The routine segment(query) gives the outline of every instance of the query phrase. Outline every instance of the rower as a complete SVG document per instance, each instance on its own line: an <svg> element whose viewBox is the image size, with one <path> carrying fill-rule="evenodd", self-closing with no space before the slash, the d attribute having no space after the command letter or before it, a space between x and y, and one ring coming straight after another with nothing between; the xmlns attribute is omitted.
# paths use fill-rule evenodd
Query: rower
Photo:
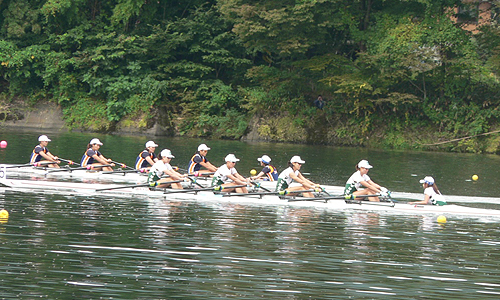
<svg viewBox="0 0 500 300"><path fill-rule="evenodd" d="M229 192L235 191L238 193L248 193L246 186L250 181L250 179L247 179L240 175L235 168L236 163L240 160L233 154L228 154L225 158L226 163L218 168L213 177L212 182L212 186L222 186L224 191Z"/></svg>
<svg viewBox="0 0 500 300"><path fill-rule="evenodd" d="M153 141L148 141L145 145L145 150L144 150L140 153L136 159L135 168L137 170L144 170L149 171L152 166L156 161L157 163L158 159L155 154L156 147L158 147L158 145Z"/></svg>
<svg viewBox="0 0 500 300"><path fill-rule="evenodd" d="M96 170L98 171L102 170L107 171L113 171L112 167L116 165L111 160L105 157L98 151L103 144L99 139L95 138L88 143L86 151L82 157L80 164L82 167L86 167L90 166L92 170Z"/></svg>
<svg viewBox="0 0 500 300"><path fill-rule="evenodd" d="M199 144L197 151L193 156L189 162L188 169L188 174L209 175L206 173L212 173L217 171L217 167L216 167L211 163L207 160L206 156L208 152L211 148L210 148L205 144ZM206 168L202 170L201 167Z"/></svg>
<svg viewBox="0 0 500 300"><path fill-rule="evenodd" d="M281 172L278 177L278 181L276 187L276 191L286 191L292 196L297 194L301 191L312 189L318 189L321 187L317 184L307 179L300 173L301 165L306 162L299 157L301 156L293 156L288 163L288 168ZM302 192L303 196L306 197L313 198L314 194L311 192ZM290 186L293 180L301 185L299 186Z"/></svg>
<svg viewBox="0 0 500 300"><path fill-rule="evenodd" d="M257 159L260 163L263 168L261 172L255 176L250 177L251 180L256 180L262 178L260 177L264 177L263 181L277 181L278 179L278 172L276 168L270 164L271 160L271 158L267 155L263 155L263 156Z"/></svg>
<svg viewBox="0 0 500 300"><path fill-rule="evenodd" d="M356 196L367 195L372 195L379 194L383 196L388 196L388 191L386 188L379 185L371 180L367 173L372 167L367 160L361 160L355 167L357 171L353 173L346 183L344 191L344 195L352 195ZM372 196L367 198L370 201L380 201L379 196Z"/></svg>
<svg viewBox="0 0 500 300"><path fill-rule="evenodd" d="M41 143L36 146L32 152L30 159L30 164L35 165L43 165L47 167L55 168L59 168L59 162L58 157L51 154L47 147L49 142L52 141L45 135L41 135L37 140Z"/></svg>
<svg viewBox="0 0 500 300"><path fill-rule="evenodd" d="M433 177L429 176L427 176L419 181L424 189L424 201L410 202L407 204L418 205L422 204L425 205L443 205L447 204L446 201L441 193L438 188Z"/></svg>
<svg viewBox="0 0 500 300"><path fill-rule="evenodd" d="M148 177L147 181L152 187L155 186L161 188L169 187L170 186L175 189L184 189L179 181L188 176L187 174L181 174L175 171L170 164L171 159L175 158L169 149L163 149L160 153L160 158L151 168ZM169 177L162 178L163 175L167 175ZM178 182L171 182L176 181Z"/></svg>

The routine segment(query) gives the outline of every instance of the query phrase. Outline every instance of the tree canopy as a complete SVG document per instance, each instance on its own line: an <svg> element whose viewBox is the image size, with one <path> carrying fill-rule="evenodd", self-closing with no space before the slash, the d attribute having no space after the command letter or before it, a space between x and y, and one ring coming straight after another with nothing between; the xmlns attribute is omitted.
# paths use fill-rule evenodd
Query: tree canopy
<svg viewBox="0 0 500 300"><path fill-rule="evenodd" d="M352 130L338 130L337 135L361 140L379 125L397 131L403 128L430 128L455 135L480 134L498 124L499 110L500 30L494 18L473 34L452 19L455 6L473 12L477 4L465 4L457 0L246 0L181 1L94 0L1 0L0 5L0 91L6 100L21 96L34 102L44 100L55 101L63 107L67 123L72 127L101 131L112 131L116 123L125 119L139 120L140 126L149 126L155 122L170 122L179 135L239 138L244 135L251 116L277 110L295 117L297 126L305 126L301 121L316 113L311 101L320 94L328 101L324 111L328 118ZM494 13L499 1L491 1Z"/></svg>

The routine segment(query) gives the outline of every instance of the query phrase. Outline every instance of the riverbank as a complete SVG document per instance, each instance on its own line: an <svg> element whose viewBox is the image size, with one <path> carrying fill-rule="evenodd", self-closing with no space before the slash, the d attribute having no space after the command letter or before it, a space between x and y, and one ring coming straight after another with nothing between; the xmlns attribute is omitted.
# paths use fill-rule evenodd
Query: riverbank
<svg viewBox="0 0 500 300"><path fill-rule="evenodd" d="M500 134L496 133L490 135L486 134L470 138L458 137L449 132L442 132L437 128L405 127L386 122L370 125L344 120L339 116L319 110L312 114L299 116L284 112L278 114L264 113L255 114L248 122L246 134L241 137L241 141L258 142L296 143L301 144L364 147L379 149L406 149L432 151L479 153L500 153ZM100 132L121 135L178 136L196 137L197 135L182 133L178 129L184 119L182 115L172 116L160 109L154 117L150 118L146 116L134 118L124 118L106 130L93 130L81 128L71 128L66 124L62 107L52 102L45 102L30 106L26 102L18 101L7 106L3 105L0 115L0 128L27 131L54 132ZM492 126L491 132L496 131Z"/></svg>

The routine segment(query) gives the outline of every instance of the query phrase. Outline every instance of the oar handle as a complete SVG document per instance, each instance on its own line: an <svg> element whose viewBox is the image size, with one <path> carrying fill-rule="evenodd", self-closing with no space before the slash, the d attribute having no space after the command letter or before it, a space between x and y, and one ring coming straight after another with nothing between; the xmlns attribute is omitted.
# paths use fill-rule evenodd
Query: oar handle
<svg viewBox="0 0 500 300"><path fill-rule="evenodd" d="M267 192L272 192L272 191L266 188L261 186L261 184L253 181L251 181L251 184L258 188L259 188Z"/></svg>
<svg viewBox="0 0 500 300"><path fill-rule="evenodd" d="M115 164L120 166L122 168L134 169L135 168L128 167L126 164L118 162L111 160L111 162Z"/></svg>
<svg viewBox="0 0 500 300"><path fill-rule="evenodd" d="M172 169L175 171L187 172L187 170L179 167L177 166L172 166Z"/></svg>
<svg viewBox="0 0 500 300"><path fill-rule="evenodd" d="M40 161L42 162L37 162L33 163L33 166L36 167L41 167L45 165L54 164L56 164L56 161Z"/></svg>
<svg viewBox="0 0 500 300"><path fill-rule="evenodd" d="M160 182L156 181L152 182L149 183L150 187L157 187L159 185L166 184L177 183L184 182L184 180L173 180L171 181L166 181Z"/></svg>
<svg viewBox="0 0 500 300"><path fill-rule="evenodd" d="M196 181L196 178L192 178L189 176L186 177L194 184L202 188L206 187L200 184Z"/></svg>
<svg viewBox="0 0 500 300"><path fill-rule="evenodd" d="M197 171L192 174L189 174L196 177L209 176L215 174L215 172L199 172Z"/></svg>
<svg viewBox="0 0 500 300"><path fill-rule="evenodd" d="M279 191L278 192L279 195L284 196L291 194L302 193L313 192L317 192L317 190L315 189L311 189L309 190L305 190L289 191L285 190Z"/></svg>
<svg viewBox="0 0 500 300"><path fill-rule="evenodd" d="M213 189L214 191L218 191L221 192L225 189L231 189L238 188L247 187L247 185L241 185L227 186L225 187L221 185L219 186L214 186Z"/></svg>
<svg viewBox="0 0 500 300"><path fill-rule="evenodd" d="M58 158L59 160L67 163L70 165L76 164L76 165L80 166L80 164L75 162L74 161L61 158Z"/></svg>

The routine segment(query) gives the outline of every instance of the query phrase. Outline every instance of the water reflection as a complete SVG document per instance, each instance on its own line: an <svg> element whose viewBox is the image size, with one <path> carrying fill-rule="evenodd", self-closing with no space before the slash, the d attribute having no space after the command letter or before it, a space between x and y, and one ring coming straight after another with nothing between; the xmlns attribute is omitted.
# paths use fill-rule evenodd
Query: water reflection
<svg viewBox="0 0 500 300"><path fill-rule="evenodd" d="M435 216L413 216L354 211L339 212L312 208L246 205L236 203L181 201L165 199L88 197L5 192L0 199L11 213L8 224L0 224L0 258L4 266L0 271L0 282L7 287L1 295L6 298L60 298L64 295L77 295L81 298L129 298L157 299L166 297L216 299L231 297L241 299L269 298L306 299L342 298L367 299L387 297L405 299L447 297L454 299L496 296L500 291L500 273L498 269L500 234L498 223L465 218L454 219L442 226L436 223Z"/></svg>

